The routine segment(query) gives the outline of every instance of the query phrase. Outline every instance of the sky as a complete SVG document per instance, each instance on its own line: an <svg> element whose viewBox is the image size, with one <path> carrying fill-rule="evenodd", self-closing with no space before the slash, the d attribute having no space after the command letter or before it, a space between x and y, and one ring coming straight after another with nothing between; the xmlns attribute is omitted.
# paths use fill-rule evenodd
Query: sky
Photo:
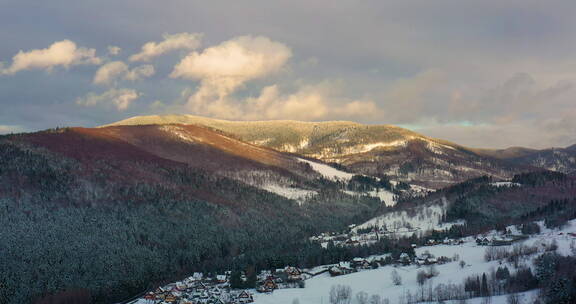
<svg viewBox="0 0 576 304"><path fill-rule="evenodd" d="M535 148L560 147L576 144L576 1L493 0L475 1L447 0L424 1L352 0L285 1L253 0L235 1L155 0L43 1L21 0L0 0L0 133L27 132L56 127L75 126L92 127L139 115L164 114L191 114L233 120L268 120L285 119L310 121L347 120L370 124L394 124L431 136L474 147L495 148L522 146Z"/></svg>

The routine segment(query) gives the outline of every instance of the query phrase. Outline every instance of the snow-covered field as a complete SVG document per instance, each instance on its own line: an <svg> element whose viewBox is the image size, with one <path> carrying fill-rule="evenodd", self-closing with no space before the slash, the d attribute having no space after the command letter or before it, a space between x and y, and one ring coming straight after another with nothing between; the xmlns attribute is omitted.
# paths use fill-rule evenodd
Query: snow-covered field
<svg viewBox="0 0 576 304"><path fill-rule="evenodd" d="M298 188L284 186L277 184L271 183L262 185L258 187L262 189L279 195L284 197L298 201L301 201L309 197L314 196L318 192L311 190L309 190Z"/></svg>
<svg viewBox="0 0 576 304"><path fill-rule="evenodd" d="M304 162L310 165L312 169L323 175L326 179L348 181L355 175L350 173L345 172L324 164L311 161L305 159L299 158L299 161Z"/></svg>
<svg viewBox="0 0 576 304"><path fill-rule="evenodd" d="M312 278L306 281L306 287L302 289L285 289L277 290L270 294L255 294L255 304L291 304L296 300L301 304L328 304L331 286L340 285L350 286L354 295L360 292L365 292L371 295L377 294L390 300L390 303L398 303L401 296L409 291L413 294L419 290L419 286L416 280L417 271L427 268L414 265L397 267L391 265L372 270L368 270L336 277L331 277L326 273ZM485 262L484 256L487 246L477 246L473 238L469 237L463 245L441 245L422 247L416 249L417 256L427 251L437 256L446 256L451 258L458 254L460 260L465 261L466 265L462 268L457 261L435 266L440 275L431 279L433 285L453 283L462 284L464 279L469 276L487 273L499 266L499 261ZM571 243L575 242L576 238L569 236L566 232L576 232L576 220L572 220L568 226L560 231L543 228L541 233L522 242L526 245L550 244L554 239L558 245L558 253L566 255L571 253ZM402 285L398 286L394 285L391 279L391 274L395 269L402 278ZM506 295L491 298L493 304L506 303ZM522 294L525 301L535 296L536 290ZM481 299L472 299L467 303L481 303ZM498 247L510 249L515 245ZM351 304L357 304L354 297ZM512 265L506 265L512 270Z"/></svg>
<svg viewBox="0 0 576 304"><path fill-rule="evenodd" d="M355 196L365 195L373 197L378 198L387 206L393 206L396 204L396 200L394 198L395 194L391 192L383 189L376 189L378 190L374 190L366 192L358 192L346 190L345 193L350 195Z"/></svg>

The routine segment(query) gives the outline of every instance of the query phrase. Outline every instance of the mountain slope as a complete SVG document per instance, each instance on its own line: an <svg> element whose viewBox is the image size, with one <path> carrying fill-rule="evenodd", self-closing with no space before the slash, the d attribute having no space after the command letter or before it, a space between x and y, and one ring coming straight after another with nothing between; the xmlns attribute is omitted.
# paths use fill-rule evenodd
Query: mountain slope
<svg viewBox="0 0 576 304"><path fill-rule="evenodd" d="M354 172L372 175L387 175L395 179L423 185L429 187L436 188L482 175L492 175L499 178L510 178L513 174L524 170L521 165L511 165L494 157L445 141L427 137L403 128L389 125L363 125L358 123L337 121L333 122L265 121L246 122L219 120L189 115L169 115L165 116L143 116L130 118L111 125L134 125L178 123L200 125L219 130L253 144L339 164Z"/></svg>
<svg viewBox="0 0 576 304"><path fill-rule="evenodd" d="M318 179L321 174L291 156L224 137L215 132L194 126L186 127L172 125L168 126L60 129L26 134L0 136L0 216L2 220L0 272L0 303L29 303L48 295L65 297L66 292L86 295L86 303L116 303L153 285L196 271L217 271L235 266L268 268L281 257L298 253L306 237L321 231L343 229L349 224L367 219L383 207L379 200L366 197L353 197L339 191L333 182ZM226 175L243 170L266 173L263 179L283 178L315 190L323 185L321 192L302 203L251 186L249 182L232 179ZM227 148L242 152L228 153Z"/></svg>

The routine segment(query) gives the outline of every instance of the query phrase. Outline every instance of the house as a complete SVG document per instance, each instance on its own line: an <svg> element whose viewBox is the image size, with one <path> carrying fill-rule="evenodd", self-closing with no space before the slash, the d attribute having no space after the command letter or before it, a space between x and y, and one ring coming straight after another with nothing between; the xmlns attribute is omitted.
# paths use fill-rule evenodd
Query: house
<svg viewBox="0 0 576 304"><path fill-rule="evenodd" d="M371 267L370 262L367 260L363 258L354 258L351 263L351 265L353 268L360 269L370 269Z"/></svg>
<svg viewBox="0 0 576 304"><path fill-rule="evenodd" d="M216 286L215 286L213 287L209 290L209 293L212 295L221 295L222 293L221 289Z"/></svg>
<svg viewBox="0 0 576 304"><path fill-rule="evenodd" d="M344 273L344 272L341 268L337 266L332 266L334 267L329 268L329 272L331 276L336 276L343 275Z"/></svg>
<svg viewBox="0 0 576 304"><path fill-rule="evenodd" d="M350 263L345 262L341 262L337 265L335 265L329 268L328 272L329 272L331 276L336 276L348 274L354 272L354 268L353 270L350 266Z"/></svg>
<svg viewBox="0 0 576 304"><path fill-rule="evenodd" d="M157 299L155 294L151 292L150 292L148 293L144 296L145 301L146 300L150 300L152 301Z"/></svg>
<svg viewBox="0 0 576 304"><path fill-rule="evenodd" d="M237 297L237 302L242 304L254 302L252 294L246 291L242 291Z"/></svg>
<svg viewBox="0 0 576 304"><path fill-rule="evenodd" d="M175 288L175 289L179 291L183 291L187 289L189 287L183 282L177 282Z"/></svg>
<svg viewBox="0 0 576 304"><path fill-rule="evenodd" d="M209 288L202 282L200 282L196 284L195 288L198 290L206 290Z"/></svg>
<svg viewBox="0 0 576 304"><path fill-rule="evenodd" d="M302 279L302 271L299 269L295 267L287 266L284 271L284 273L286 273L288 282L289 281L301 281Z"/></svg>
<svg viewBox="0 0 576 304"><path fill-rule="evenodd" d="M174 295L170 294L169 294L165 297L164 301L169 303L173 303L177 301L177 299Z"/></svg>
<svg viewBox="0 0 576 304"><path fill-rule="evenodd" d="M259 292L263 292L267 293L271 292L276 289L278 289L278 286L274 279L268 278L263 283L257 290Z"/></svg>
<svg viewBox="0 0 576 304"><path fill-rule="evenodd" d="M203 278L203 273L199 272L194 272L192 276L188 278L191 281L201 281Z"/></svg>
<svg viewBox="0 0 576 304"><path fill-rule="evenodd" d="M476 238L476 241L477 245L482 246L486 246L490 244L490 240L487 238L486 237L482 238L478 237L480 238Z"/></svg>
<svg viewBox="0 0 576 304"><path fill-rule="evenodd" d="M399 258L398 261L398 262L403 264L405 265L410 264L410 256L406 253L401 253Z"/></svg>
<svg viewBox="0 0 576 304"><path fill-rule="evenodd" d="M216 282L219 283L226 283L228 280L226 275L216 275Z"/></svg>

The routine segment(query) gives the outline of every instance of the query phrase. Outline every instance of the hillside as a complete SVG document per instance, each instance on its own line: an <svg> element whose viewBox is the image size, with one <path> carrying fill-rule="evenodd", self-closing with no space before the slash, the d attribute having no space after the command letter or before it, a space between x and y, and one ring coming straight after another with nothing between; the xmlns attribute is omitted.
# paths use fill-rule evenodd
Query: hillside
<svg viewBox="0 0 576 304"><path fill-rule="evenodd" d="M344 228L351 223L368 219L383 208L380 200L363 196L351 196L340 191L336 182L326 179L306 163L281 153L237 141L199 127L156 126L152 127L123 127L92 129L81 128L61 129L0 137L0 218L4 219L0 239L0 267L0 303L29 303L44 296L65 297L69 293L82 295L93 303L107 303L116 302L138 293L152 285L198 270L210 271L220 269L226 265L267 267L282 260L282 256L297 255L305 238L320 231ZM295 201L257 187L233 174L242 171L262 173L262 180L282 180L319 192L312 197Z"/></svg>
<svg viewBox="0 0 576 304"><path fill-rule="evenodd" d="M220 120L188 115L169 115L165 116L142 116L130 118L110 125L123 125L169 124L174 123L200 125L216 129L253 144L317 159L330 163L335 163L344 166L353 172L372 175L386 175L394 179L422 185L431 188L437 188L483 175L492 175L499 178L509 178L514 174L528 169L521 164L511 164L486 154L478 153L471 149L449 142L424 136L409 130L390 125L367 125L351 122L256 121L250 122Z"/></svg>

